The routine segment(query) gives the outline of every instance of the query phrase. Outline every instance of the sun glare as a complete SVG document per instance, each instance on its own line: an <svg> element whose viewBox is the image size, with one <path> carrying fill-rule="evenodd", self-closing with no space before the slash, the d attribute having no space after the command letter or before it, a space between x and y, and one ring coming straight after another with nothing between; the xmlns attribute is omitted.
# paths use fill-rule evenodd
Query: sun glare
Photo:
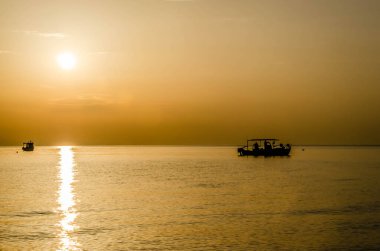
<svg viewBox="0 0 380 251"><path fill-rule="evenodd" d="M57 61L60 67L64 70L71 70L75 68L76 64L76 58L74 54L70 52L63 52L65 53L60 53L57 57Z"/></svg>

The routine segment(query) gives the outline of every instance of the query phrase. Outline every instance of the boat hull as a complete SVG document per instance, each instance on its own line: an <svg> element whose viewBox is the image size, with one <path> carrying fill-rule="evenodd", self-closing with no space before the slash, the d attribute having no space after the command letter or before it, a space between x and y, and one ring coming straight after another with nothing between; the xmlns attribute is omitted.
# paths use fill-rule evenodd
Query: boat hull
<svg viewBox="0 0 380 251"><path fill-rule="evenodd" d="M252 149L252 150L244 148L238 148L238 152L240 156L289 156L291 148L290 147L288 148L283 148L265 149Z"/></svg>
<svg viewBox="0 0 380 251"><path fill-rule="evenodd" d="M32 148L27 148L23 147L22 150L25 151L34 151L34 147Z"/></svg>

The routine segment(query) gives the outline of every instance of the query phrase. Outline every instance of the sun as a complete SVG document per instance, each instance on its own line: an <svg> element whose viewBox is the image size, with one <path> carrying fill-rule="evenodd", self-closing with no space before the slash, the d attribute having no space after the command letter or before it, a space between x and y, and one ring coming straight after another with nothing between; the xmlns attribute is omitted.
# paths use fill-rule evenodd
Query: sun
<svg viewBox="0 0 380 251"><path fill-rule="evenodd" d="M59 66L64 70L71 70L75 68L77 60L74 54L70 52L65 52L58 54L56 59Z"/></svg>

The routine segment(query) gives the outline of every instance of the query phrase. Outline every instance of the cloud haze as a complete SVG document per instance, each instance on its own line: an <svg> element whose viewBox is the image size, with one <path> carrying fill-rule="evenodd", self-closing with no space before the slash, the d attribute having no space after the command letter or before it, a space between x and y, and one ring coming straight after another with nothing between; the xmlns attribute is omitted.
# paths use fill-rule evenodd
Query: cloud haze
<svg viewBox="0 0 380 251"><path fill-rule="evenodd" d="M30 36L36 36L46 38L64 39L64 38L68 37L68 35L63 33L55 32L49 32L51 33L45 32L41 32L34 30L15 30L12 32L17 33L18 33Z"/></svg>

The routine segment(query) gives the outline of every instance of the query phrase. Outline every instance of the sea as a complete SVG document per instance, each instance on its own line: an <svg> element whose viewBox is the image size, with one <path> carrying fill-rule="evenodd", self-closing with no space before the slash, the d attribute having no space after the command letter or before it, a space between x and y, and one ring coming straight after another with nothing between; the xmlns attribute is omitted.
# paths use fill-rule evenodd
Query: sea
<svg viewBox="0 0 380 251"><path fill-rule="evenodd" d="M291 157L238 157L235 147L153 146L67 146L47 147L37 146L33 152L24 152L18 147L0 147L0 250L319 250L380 250L380 147L344 147L300 146L292 148Z"/></svg>

